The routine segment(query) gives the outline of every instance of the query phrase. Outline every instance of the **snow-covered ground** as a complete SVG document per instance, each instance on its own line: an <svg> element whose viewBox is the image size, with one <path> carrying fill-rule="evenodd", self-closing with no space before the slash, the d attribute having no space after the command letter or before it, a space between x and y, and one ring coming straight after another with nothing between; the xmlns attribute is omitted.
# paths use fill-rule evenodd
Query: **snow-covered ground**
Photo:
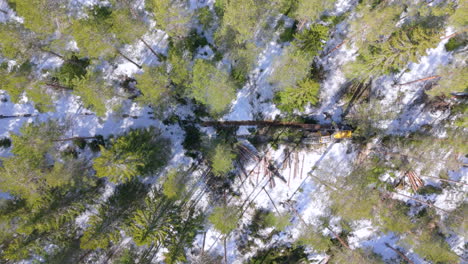
<svg viewBox="0 0 468 264"><path fill-rule="evenodd" d="M249 175L242 175L233 186L241 195L231 199L230 203L240 205L244 203L282 213L297 212L306 223L313 226L317 225L320 217L326 214L329 206L326 187L313 179L325 175L334 178L345 177L351 172L358 153L349 140L299 149L281 144L277 150L269 146L260 154L273 163L284 180L272 175L265 164L253 162L245 168ZM153 126L161 129L164 136L171 139L173 152L167 170L172 168L187 167L194 161L185 155L182 145L185 135L179 125L165 125L152 114L153 110L148 107L142 107L128 100L124 100L119 111L109 109L104 117L98 117L83 107L78 97L70 94L61 94L55 102L55 111L39 113L25 97L19 104L0 101L0 115L16 115L31 114L32 117L0 118L0 138L19 132L20 127L28 122L43 122L51 118L68 124L69 128L63 136L67 137L121 134L131 129ZM382 127L389 134L403 134L416 131L426 124L435 124L447 117L448 111L429 112L418 100L424 89L423 82L402 86L395 86L395 78L399 76L398 83L408 82L433 75L438 67L450 62L452 54L446 51L444 45L449 40L442 40L437 47L431 49L417 62L409 64L406 73L389 76L383 76L374 81L372 92L379 96L382 108L395 113L396 119L383 120ZM277 43L279 35L277 31L260 49L256 64L249 76L249 81L238 91L237 96L224 120L252 120L260 116L267 121L281 114L272 101L275 93L269 79L274 69L274 63L283 53L284 47L289 43ZM355 58L357 50L351 46L344 45L329 54L327 53L348 38L347 21L337 25L317 62L324 69L325 77L321 85L320 106L307 109L303 114L312 115L321 123L342 122L343 107L342 90L347 81L341 70L342 66ZM380 234L369 220L353 222L353 231L349 237L350 248L370 248L390 264L397 260L398 255L387 247L386 243L394 247L398 246L399 237L392 233ZM442 194L418 198L431 200L436 207L451 211L465 201L468 187L464 186L444 190ZM273 236L268 244L257 240L256 250L280 243L292 242L301 235L302 220L294 215L291 225L285 231ZM115 68L103 62L103 71L107 80L114 80L124 76L133 76L143 71L125 59L119 59ZM158 59L139 41L121 50L139 64L152 66L160 64ZM206 231L205 250L218 255L224 255L224 245L221 234L208 225ZM241 263L253 255L255 251L245 254L238 253L238 237L236 231L227 238L228 263ZM144 36L145 41L157 52L167 55L168 37L165 32L157 30ZM34 58L39 70L58 68L62 61L54 57L42 55ZM339 15L352 10L358 0L338 0L330 15ZM465 237L453 234L448 241L454 252L460 255L464 254ZM76 219L77 226L85 229L89 217L97 212L98 205L91 207ZM0 12L0 23L10 19L20 20L4 1L0 0L0 9L6 10L7 14ZM464 167L448 173L452 180L468 182L468 168ZM213 6L214 0L189 0L189 8L193 10L205 6ZM189 106L177 106L171 111L182 117L193 114ZM96 0L71 0L70 5L84 7L96 4ZM249 223L255 210L248 206L241 220L241 225ZM108 182L100 199L104 201L113 193L115 186ZM199 50L197 57L214 55L212 49L207 46ZM198 206L202 210L211 209L208 199L205 195ZM410 250L408 257L415 263L427 263ZM203 235L199 235L193 246L202 249ZM238 130L239 135L250 134L246 126ZM9 151L0 149L0 158L10 155ZM144 5L144 0L134 2L139 9ZM319 260L325 257L311 252L311 256ZM8 194L0 192L0 199L8 198ZM409 199L398 197L405 202L415 203ZM9 99L7 94L1 91L0 96ZM324 113L332 115L331 120L326 119ZM452 34L450 27L446 33ZM206 37L211 41L211 33ZM127 239L122 244L131 242ZM273 185L270 176L275 180Z"/></svg>

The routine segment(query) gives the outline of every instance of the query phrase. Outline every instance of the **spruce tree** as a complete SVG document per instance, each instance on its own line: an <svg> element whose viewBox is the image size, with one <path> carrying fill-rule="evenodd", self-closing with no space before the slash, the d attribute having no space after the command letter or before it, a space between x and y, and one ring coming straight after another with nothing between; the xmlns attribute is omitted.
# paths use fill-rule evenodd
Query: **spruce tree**
<svg viewBox="0 0 468 264"><path fill-rule="evenodd" d="M94 167L97 177L108 177L111 182L126 182L138 176L147 176L156 171L165 165L170 156L170 142L161 136L159 131L153 127L148 129L131 130L127 133L112 140L110 148L101 147L101 155L94 160Z"/></svg>
<svg viewBox="0 0 468 264"><path fill-rule="evenodd" d="M13 144L12 152L13 156L2 159L3 167L0 167L0 174L2 177L0 180L0 189L11 193L32 202L40 198L43 193L50 187L59 186L70 183L70 178L65 177L67 174L61 174L54 175L55 171L63 168L59 162L53 159L55 152L53 140L57 138L61 135L63 128L53 121L37 124L32 123L24 125L20 130L20 135L13 134L11 137Z"/></svg>
<svg viewBox="0 0 468 264"><path fill-rule="evenodd" d="M275 101L277 106L280 110L288 112L292 112L296 109L300 111L304 111L305 106L309 104L313 106L317 104L319 99L318 97L320 86L316 81L309 79L305 79L298 83L297 87L287 87L284 91L279 91L276 95Z"/></svg>
<svg viewBox="0 0 468 264"><path fill-rule="evenodd" d="M77 75L71 82L73 89L72 93L80 97L85 107L92 110L99 116L104 116L107 110L107 101L111 99L113 94L113 89L102 77L99 73L90 71L83 76Z"/></svg>
<svg viewBox="0 0 468 264"><path fill-rule="evenodd" d="M410 62L417 62L421 56L424 56L428 48L434 48L440 42L441 28L429 28L420 24L415 25L406 26L395 32L386 41L369 45L366 50L360 50L357 60L347 65L345 69L349 78L356 78L360 80L366 80L370 78L386 74L394 73L403 68Z"/></svg>

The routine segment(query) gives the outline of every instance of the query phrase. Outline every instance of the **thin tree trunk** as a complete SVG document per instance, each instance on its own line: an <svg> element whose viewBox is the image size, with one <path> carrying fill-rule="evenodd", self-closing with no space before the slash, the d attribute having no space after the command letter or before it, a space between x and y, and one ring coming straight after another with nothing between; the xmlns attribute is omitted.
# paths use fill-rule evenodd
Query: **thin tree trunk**
<svg viewBox="0 0 468 264"><path fill-rule="evenodd" d="M413 262L402 253L402 252L395 248L391 246L387 243L385 243L386 246L395 252L399 255L407 262L410 264L414 264L414 262Z"/></svg>
<svg viewBox="0 0 468 264"><path fill-rule="evenodd" d="M158 60L162 61L163 59L161 55L162 54L157 53L143 38L140 38L140 39L145 46L158 58Z"/></svg>
<svg viewBox="0 0 468 264"><path fill-rule="evenodd" d="M336 46L331 50L324 55L324 57L328 56L329 55L335 51L340 48L350 40L348 39L344 39L346 40L343 40L340 44Z"/></svg>
<svg viewBox="0 0 468 264"><path fill-rule="evenodd" d="M329 227L326 228L337 238L341 245L350 250L352 250L342 238L335 232Z"/></svg>
<svg viewBox="0 0 468 264"><path fill-rule="evenodd" d="M65 57L55 52L48 50L44 49L41 47L38 48L43 52L51 54L63 60L67 60L64 58Z"/></svg>
<svg viewBox="0 0 468 264"><path fill-rule="evenodd" d="M271 197L268 192L265 188L266 187L262 187L262 188L265 192L270 200L275 209L278 214L280 214L278 209L275 204L275 203Z"/></svg>
<svg viewBox="0 0 468 264"><path fill-rule="evenodd" d="M73 90L72 88L60 85L61 84L51 83L46 83L46 85L54 88L66 90Z"/></svg>
<svg viewBox="0 0 468 264"><path fill-rule="evenodd" d="M134 61L125 55L119 50L117 50L117 53L127 60L128 61L136 66L140 69L142 68L142 66L138 64Z"/></svg>
<svg viewBox="0 0 468 264"><path fill-rule="evenodd" d="M426 176L422 175L419 177L424 177L433 178L441 181L453 183L458 184L467 185L468 187L468 184L467 184L463 182L451 180L447 179L444 179L432 176Z"/></svg>
<svg viewBox="0 0 468 264"><path fill-rule="evenodd" d="M307 21L308 20L304 19L300 22L300 24L297 31L300 31Z"/></svg>
<svg viewBox="0 0 468 264"><path fill-rule="evenodd" d="M456 32L447 36L442 37L441 40L449 39L463 33L467 31L468 29L466 29L459 32Z"/></svg>
<svg viewBox="0 0 468 264"><path fill-rule="evenodd" d="M392 194L396 194L407 198L418 202L420 203L436 209L440 210L444 212L449 213L448 211L439 207L435 206L434 205L429 203L413 197L403 194L395 192L391 192Z"/></svg>
<svg viewBox="0 0 468 264"><path fill-rule="evenodd" d="M396 85L401 86L407 85L415 83L424 81L429 80L440 78L443 76L437 75L433 75L435 76L431 76L427 77L412 81L400 84L396 84Z"/></svg>
<svg viewBox="0 0 468 264"><path fill-rule="evenodd" d="M227 235L224 239L224 254L225 264L228 264L227 259L227 247L226 245Z"/></svg>
<svg viewBox="0 0 468 264"><path fill-rule="evenodd" d="M204 253L205 244L206 240L206 232L204 232L203 237L202 246L201 255L205 254Z"/></svg>

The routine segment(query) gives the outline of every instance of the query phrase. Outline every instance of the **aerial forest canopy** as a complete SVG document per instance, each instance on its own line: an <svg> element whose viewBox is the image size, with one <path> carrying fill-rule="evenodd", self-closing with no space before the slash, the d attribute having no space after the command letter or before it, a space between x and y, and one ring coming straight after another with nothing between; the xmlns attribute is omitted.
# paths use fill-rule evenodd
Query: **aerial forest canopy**
<svg viewBox="0 0 468 264"><path fill-rule="evenodd" d="M447 264L465 263L468 258L467 248L468 120L468 1L459 0L0 0L0 263L135 263L264 264L285 263L410 263Z"/></svg>

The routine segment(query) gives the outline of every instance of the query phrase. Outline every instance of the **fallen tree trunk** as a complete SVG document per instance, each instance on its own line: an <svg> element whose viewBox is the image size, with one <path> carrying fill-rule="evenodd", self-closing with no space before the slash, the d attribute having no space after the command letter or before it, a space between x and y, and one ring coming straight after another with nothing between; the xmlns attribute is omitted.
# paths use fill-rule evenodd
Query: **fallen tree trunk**
<svg viewBox="0 0 468 264"><path fill-rule="evenodd" d="M437 75L433 75L435 76L431 76L427 77L412 81L400 84L395 84L398 86L402 86L411 84L424 81L429 80L440 78L443 76Z"/></svg>
<svg viewBox="0 0 468 264"><path fill-rule="evenodd" d="M324 57L328 56L329 55L335 51L340 48L350 40L348 39L344 39L346 40L343 40L340 44L336 46L331 50L324 55Z"/></svg>
<svg viewBox="0 0 468 264"><path fill-rule="evenodd" d="M79 139L85 140L89 139L93 139L97 138L94 136L90 136L92 137L73 137L69 138L59 139L51 140L54 142L70 141L75 140L81 140Z"/></svg>
<svg viewBox="0 0 468 264"><path fill-rule="evenodd" d="M244 121L206 121L202 123L202 126L221 126L225 127L246 126L260 126L283 127L291 127L302 128L312 130L328 129L332 127L331 126L315 124L308 124L291 122L269 121L263 121L248 120Z"/></svg>
<svg viewBox="0 0 468 264"><path fill-rule="evenodd" d="M0 119L15 118L28 117L37 116L32 114L28 114L12 115L1 115L0 113Z"/></svg>

